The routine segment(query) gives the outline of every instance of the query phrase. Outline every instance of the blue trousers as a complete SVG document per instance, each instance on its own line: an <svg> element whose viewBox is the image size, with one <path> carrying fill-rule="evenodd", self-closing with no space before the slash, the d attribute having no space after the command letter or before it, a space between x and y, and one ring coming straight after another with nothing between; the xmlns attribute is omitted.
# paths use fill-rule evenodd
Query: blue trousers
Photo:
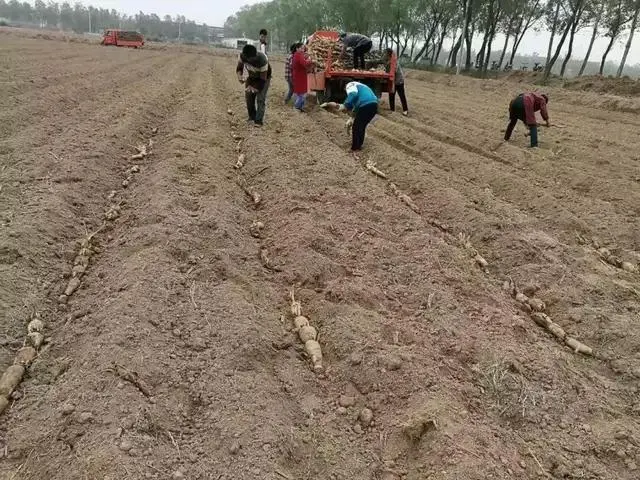
<svg viewBox="0 0 640 480"><path fill-rule="evenodd" d="M294 105L296 109L301 110L304 108L305 104L305 99L306 95L302 94L294 94L295 98L295 102Z"/></svg>
<svg viewBox="0 0 640 480"><path fill-rule="evenodd" d="M538 130L537 126L530 126L530 135L531 147L537 147L538 145Z"/></svg>

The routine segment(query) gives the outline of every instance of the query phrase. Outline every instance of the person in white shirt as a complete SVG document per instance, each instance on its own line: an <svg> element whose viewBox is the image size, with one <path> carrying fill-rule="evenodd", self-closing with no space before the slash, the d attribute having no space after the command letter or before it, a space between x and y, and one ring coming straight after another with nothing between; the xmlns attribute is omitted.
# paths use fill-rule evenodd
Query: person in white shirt
<svg viewBox="0 0 640 480"><path fill-rule="evenodd" d="M259 33L259 38L260 44L259 51L265 55L266 57L267 53L267 47L268 41L267 43L268 31L265 29L261 29Z"/></svg>

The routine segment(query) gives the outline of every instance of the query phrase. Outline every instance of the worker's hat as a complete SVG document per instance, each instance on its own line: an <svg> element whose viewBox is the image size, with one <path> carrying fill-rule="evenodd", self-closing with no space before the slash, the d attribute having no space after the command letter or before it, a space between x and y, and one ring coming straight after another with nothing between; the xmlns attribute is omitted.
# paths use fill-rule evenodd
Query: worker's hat
<svg viewBox="0 0 640 480"><path fill-rule="evenodd" d="M352 93L356 93L357 91L357 86L359 83L360 82L352 81L348 83L347 83L345 87L345 92L346 90L347 94Z"/></svg>

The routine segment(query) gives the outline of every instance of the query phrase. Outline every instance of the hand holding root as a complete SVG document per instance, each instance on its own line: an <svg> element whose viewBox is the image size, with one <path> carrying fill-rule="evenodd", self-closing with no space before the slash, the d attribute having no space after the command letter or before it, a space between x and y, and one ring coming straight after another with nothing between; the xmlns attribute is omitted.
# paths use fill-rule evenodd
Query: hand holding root
<svg viewBox="0 0 640 480"><path fill-rule="evenodd" d="M345 126L347 135L350 134L351 131L353 126L354 121L353 118L349 118L345 123Z"/></svg>
<svg viewBox="0 0 640 480"><path fill-rule="evenodd" d="M335 109L339 108L339 104L335 102L325 102L320 105L320 108L327 109Z"/></svg>

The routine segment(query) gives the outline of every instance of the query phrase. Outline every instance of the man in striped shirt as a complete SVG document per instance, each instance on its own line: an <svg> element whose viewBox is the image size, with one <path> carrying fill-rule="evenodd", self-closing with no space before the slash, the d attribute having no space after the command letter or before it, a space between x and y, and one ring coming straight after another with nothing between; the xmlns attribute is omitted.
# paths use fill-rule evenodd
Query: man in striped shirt
<svg viewBox="0 0 640 480"><path fill-rule="evenodd" d="M287 57L285 61L285 79L287 83L288 87L288 91L285 97L285 104L288 104L293 96L293 87L292 64L293 56L299 47L300 43L293 43L290 48L290 53Z"/></svg>
<svg viewBox="0 0 640 480"><path fill-rule="evenodd" d="M263 124L266 107L266 97L270 84L272 73L271 67L267 58L263 53L257 51L255 46L249 44L244 46L237 65L236 71L239 82L245 85L245 95L249 119L250 122L254 122L256 126L262 126ZM243 72L245 68L248 73L246 78L243 77Z"/></svg>

